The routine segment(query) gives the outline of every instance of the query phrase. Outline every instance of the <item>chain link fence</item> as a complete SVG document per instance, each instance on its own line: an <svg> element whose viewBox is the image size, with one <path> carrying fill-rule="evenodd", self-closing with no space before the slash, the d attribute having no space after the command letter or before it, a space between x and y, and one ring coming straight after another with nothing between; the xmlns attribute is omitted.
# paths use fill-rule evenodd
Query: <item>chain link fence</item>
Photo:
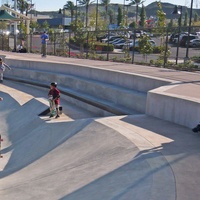
<svg viewBox="0 0 200 200"><path fill-rule="evenodd" d="M90 59L103 60L121 62L155 65L160 65L164 66L168 64L175 65L182 63L189 57L200 57L199 53L200 43L198 43L200 27L191 27L191 34L188 41L188 27L181 27L183 28L175 27L177 28L147 29L125 29L117 30L95 31L83 31L78 33L74 32L69 32L49 33L49 39L47 47L47 54L50 55ZM0 49L4 51L18 51L17 49L18 45L22 44L28 52L40 54L41 50L41 40L40 38L41 34L31 34L29 35L17 35L17 38L12 35L0 35ZM145 53L146 50L140 51L139 41L142 35L148 35L150 41L152 45L153 49L150 53ZM187 42L192 39L197 39L196 43L187 45Z"/></svg>

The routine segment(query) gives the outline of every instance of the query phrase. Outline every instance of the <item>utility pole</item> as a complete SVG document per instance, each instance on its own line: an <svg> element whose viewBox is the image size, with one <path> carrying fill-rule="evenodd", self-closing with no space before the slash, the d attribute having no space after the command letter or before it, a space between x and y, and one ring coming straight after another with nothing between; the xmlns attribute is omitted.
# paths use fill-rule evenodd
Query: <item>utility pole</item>
<svg viewBox="0 0 200 200"><path fill-rule="evenodd" d="M14 51L18 50L17 49L17 23L15 20L14 25ZM17 0L14 0L14 10L17 11Z"/></svg>

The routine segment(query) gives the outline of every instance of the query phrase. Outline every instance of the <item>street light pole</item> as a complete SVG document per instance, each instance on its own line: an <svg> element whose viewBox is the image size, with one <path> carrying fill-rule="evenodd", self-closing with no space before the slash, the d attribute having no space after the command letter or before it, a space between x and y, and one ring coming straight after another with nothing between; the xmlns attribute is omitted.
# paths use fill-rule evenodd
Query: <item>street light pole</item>
<svg viewBox="0 0 200 200"><path fill-rule="evenodd" d="M98 23L98 0L97 0L96 13L96 29L97 31Z"/></svg>
<svg viewBox="0 0 200 200"><path fill-rule="evenodd" d="M179 22L178 26L179 24L178 33L177 47L176 56L176 66L178 62L179 49L180 43L179 45L180 41L180 34L181 28L182 14L182 6L175 6L174 11L173 10L172 14L180 14L179 21ZM180 12L179 10L180 8Z"/></svg>
<svg viewBox="0 0 200 200"><path fill-rule="evenodd" d="M17 23L15 20L14 25L14 51L18 50L17 49ZM17 0L14 0L14 10L17 11Z"/></svg>
<svg viewBox="0 0 200 200"><path fill-rule="evenodd" d="M75 27L77 30L77 21L78 15L77 17L78 13L78 9L77 5L78 7L77 2L79 0L76 0L76 18Z"/></svg>
<svg viewBox="0 0 200 200"><path fill-rule="evenodd" d="M190 13L189 24L188 33L187 44L186 55L185 60L186 62L189 58L188 53L189 55L189 40L190 42L189 38L191 31L191 24L192 18L193 4L193 0L191 0Z"/></svg>

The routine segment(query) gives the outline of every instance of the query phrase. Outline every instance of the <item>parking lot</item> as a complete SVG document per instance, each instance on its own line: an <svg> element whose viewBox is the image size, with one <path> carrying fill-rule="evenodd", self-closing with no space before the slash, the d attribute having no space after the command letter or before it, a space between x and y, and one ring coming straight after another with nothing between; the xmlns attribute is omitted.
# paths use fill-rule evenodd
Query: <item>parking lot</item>
<svg viewBox="0 0 200 200"><path fill-rule="evenodd" d="M63 44L57 43L50 41L48 43L48 54L53 54L57 55L58 49L60 50L64 49L63 50L67 53L64 55L69 56L69 51L71 56L73 57L80 54L80 48L79 48L72 46L67 46L63 48ZM97 51L96 54L102 57L105 59L109 58L110 59L116 58L118 59L122 59L127 56L127 52L125 55L125 52L121 49L117 49L115 48L113 52L101 51ZM157 60L157 59L160 54L152 54L148 55L145 60L143 55L136 51L135 50L133 55L133 51L129 51L128 53L130 57L130 58L134 60L134 62L145 62L149 63L151 59L152 60ZM41 44L40 35L32 35L31 46L31 51L34 53L40 53L41 48ZM177 45L172 43L167 44L170 49L170 54L168 60L175 62L177 53ZM186 52L187 48L185 47L181 47L181 45L178 49L178 62L183 62L183 61L186 56ZM198 56L199 56L199 47L194 48L190 47L189 50L189 57ZM151 37L151 40L155 42L155 46L160 46L161 44L161 38L159 37L153 37L155 36ZM13 46L13 40L11 37L9 41L10 45L11 49ZM65 39L69 39L68 34L65 34ZM84 49L85 53L86 53L90 50Z"/></svg>

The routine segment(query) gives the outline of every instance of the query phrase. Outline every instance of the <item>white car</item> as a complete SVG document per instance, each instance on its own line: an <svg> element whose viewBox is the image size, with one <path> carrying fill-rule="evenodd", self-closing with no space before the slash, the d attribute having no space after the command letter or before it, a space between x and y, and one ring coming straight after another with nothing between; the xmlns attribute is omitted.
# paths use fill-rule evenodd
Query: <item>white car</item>
<svg viewBox="0 0 200 200"><path fill-rule="evenodd" d="M122 43L120 42L125 42L126 40L122 38L112 43L115 47L115 44Z"/></svg>
<svg viewBox="0 0 200 200"><path fill-rule="evenodd" d="M193 39L189 41L189 47L200 47L200 39ZM187 46L187 41L186 44Z"/></svg>
<svg viewBox="0 0 200 200"><path fill-rule="evenodd" d="M131 40L127 40L129 41L124 41L123 43L123 41L118 43L114 45L114 48L118 49L122 49L124 45L127 45L131 43L133 41Z"/></svg>
<svg viewBox="0 0 200 200"><path fill-rule="evenodd" d="M132 50L133 47L139 47L139 42L137 39L135 42L135 46L133 40L132 42L127 44L123 46L123 49L125 49L129 48L129 50ZM152 47L155 47L156 45L155 41L153 40L149 40L150 44L151 42Z"/></svg>

